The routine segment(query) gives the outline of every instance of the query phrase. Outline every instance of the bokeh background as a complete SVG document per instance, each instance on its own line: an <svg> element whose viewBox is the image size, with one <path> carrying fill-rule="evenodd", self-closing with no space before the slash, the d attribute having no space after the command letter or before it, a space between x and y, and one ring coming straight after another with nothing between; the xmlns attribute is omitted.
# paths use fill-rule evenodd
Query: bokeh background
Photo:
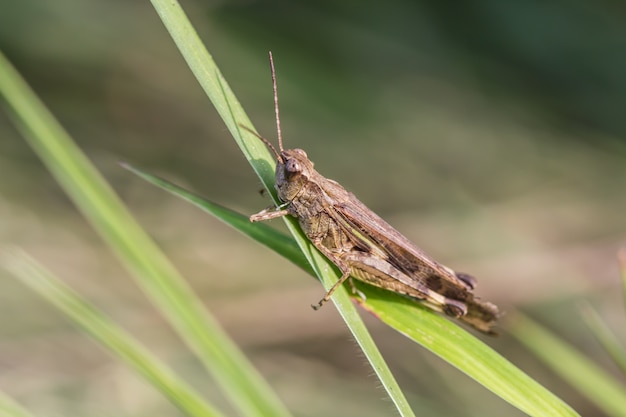
<svg viewBox="0 0 626 417"><path fill-rule="evenodd" d="M267 51L273 51L277 67L285 146L305 148L321 173L337 180L416 243L447 265L479 276L479 294L501 306L510 317L520 310L534 317L612 373L619 374L580 319L579 307L590 302L623 340L626 336L622 293L615 253L626 241L626 8L619 2L496 1L452 2L391 0L386 2L183 1L186 11L257 128L267 137L276 137ZM217 317L297 416L394 415L393 407L331 305L314 314L309 305L323 294L322 286L289 263L185 203L137 179L117 165L125 160L248 215L270 204L259 192L259 183L183 61L148 1L58 0L0 0L0 46L192 284ZM21 246L135 334L218 404L223 403L213 384L72 205L11 124L5 112L0 112L0 243ZM0 276L0 387L40 416L88 415L149 416L178 414L157 392L109 356L46 302L2 272ZM523 415L466 377L368 315L364 317L416 412L426 415L511 416ZM603 414L554 375L506 333L506 316L501 336L487 342L586 416Z"/></svg>

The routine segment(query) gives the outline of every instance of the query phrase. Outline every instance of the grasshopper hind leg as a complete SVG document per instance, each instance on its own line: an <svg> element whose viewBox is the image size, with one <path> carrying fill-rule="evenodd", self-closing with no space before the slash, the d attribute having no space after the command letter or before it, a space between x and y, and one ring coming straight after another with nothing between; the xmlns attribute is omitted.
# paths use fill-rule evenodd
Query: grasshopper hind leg
<svg viewBox="0 0 626 417"><path fill-rule="evenodd" d="M459 318L464 316L468 313L468 308L466 304L462 302L455 300L450 299L446 299L445 303L442 307L443 312L447 315L455 318Z"/></svg>
<svg viewBox="0 0 626 417"><path fill-rule="evenodd" d="M359 296L363 302L367 301L367 296L361 291L356 287L354 278L350 277L351 278L347 281L349 282L352 293L353 294Z"/></svg>
<svg viewBox="0 0 626 417"><path fill-rule="evenodd" d="M416 297L412 294L408 294L411 298L415 298L421 301L422 304L433 310L454 318L461 318L468 314L468 307L466 303L440 295L442 294L431 293L428 296L421 298Z"/></svg>
<svg viewBox="0 0 626 417"><path fill-rule="evenodd" d="M477 281L474 277L470 275L465 273L455 272L456 277L464 283L469 290L474 290L476 287Z"/></svg>

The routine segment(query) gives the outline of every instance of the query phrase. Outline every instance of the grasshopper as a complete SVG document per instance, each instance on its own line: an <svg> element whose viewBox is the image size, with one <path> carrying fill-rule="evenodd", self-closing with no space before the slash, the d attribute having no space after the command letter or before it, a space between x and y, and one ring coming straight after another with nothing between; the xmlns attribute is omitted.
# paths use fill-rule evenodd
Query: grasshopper
<svg viewBox="0 0 626 417"><path fill-rule="evenodd" d="M249 217L253 223L289 215L295 217L307 237L319 251L338 267L342 274L340 278L317 304L311 306L316 310L329 300L336 289L348 279L354 278L375 286L419 300L432 309L458 319L484 333L495 334L492 329L499 316L498 308L492 303L481 301L472 294L477 282L471 275L457 272L437 262L372 211L337 182L324 177L315 170L313 163L302 149L284 149L280 125L276 77L272 55L270 51L270 64L272 79L279 151L266 139L247 127L241 126L263 141L276 157L275 188L282 204L277 207L270 207Z"/></svg>

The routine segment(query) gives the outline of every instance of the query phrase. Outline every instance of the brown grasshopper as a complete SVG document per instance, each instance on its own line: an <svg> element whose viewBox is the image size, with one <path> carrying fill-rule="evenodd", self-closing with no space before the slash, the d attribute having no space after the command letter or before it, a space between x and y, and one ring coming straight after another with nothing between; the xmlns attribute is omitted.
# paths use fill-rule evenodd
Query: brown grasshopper
<svg viewBox="0 0 626 417"><path fill-rule="evenodd" d="M242 126L261 140L271 149L277 159L275 188L282 204L278 207L271 207L249 217L252 222L262 221L289 215L296 218L305 234L315 247L340 269L342 276L313 308L317 310L330 298L335 290L351 276L372 285L420 300L430 308L456 318L485 333L494 334L492 329L498 318L498 308L492 303L481 301L472 294L477 282L472 276L454 271L438 263L372 211L337 182L326 178L317 172L304 150L298 149L284 149L280 125L276 78L273 60L270 52L270 63L273 85L277 132L280 152L266 139L246 127Z"/></svg>

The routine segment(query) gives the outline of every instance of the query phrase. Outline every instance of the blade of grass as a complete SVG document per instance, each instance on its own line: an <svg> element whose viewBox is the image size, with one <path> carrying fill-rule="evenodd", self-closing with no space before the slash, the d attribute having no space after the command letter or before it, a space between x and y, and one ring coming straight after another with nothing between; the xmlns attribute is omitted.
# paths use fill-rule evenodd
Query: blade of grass
<svg viewBox="0 0 626 417"><path fill-rule="evenodd" d="M34 417L29 412L16 402L4 392L0 391L0 417Z"/></svg>
<svg viewBox="0 0 626 417"><path fill-rule="evenodd" d="M626 417L626 389L607 373L582 354L541 326L525 316L517 315L511 322L510 330L513 335L547 365L608 415L616 417Z"/></svg>
<svg viewBox="0 0 626 417"><path fill-rule="evenodd" d="M198 393L182 380L175 375L172 370L165 366L137 341L103 314L92 306L29 256L19 250L7 250L0 254L0 261L4 268L20 279L67 315L84 330L121 360L136 370L165 395L178 407L189 416L204 417L219 417L224 415L204 400Z"/></svg>
<svg viewBox="0 0 626 417"><path fill-rule="evenodd" d="M617 256L619 269L622 282L623 292L623 299L626 307L626 248L621 248L618 252ZM626 372L626 368L625 370L623 366L624 372Z"/></svg>
<svg viewBox="0 0 626 417"><path fill-rule="evenodd" d="M211 202L168 181L153 175L146 173L139 169L123 162L122 166L143 179L195 205L230 226L257 241L265 245L289 259L295 264L313 276L314 272L293 238L282 233L264 223L251 223L248 217L215 203Z"/></svg>
<svg viewBox="0 0 626 417"><path fill-rule="evenodd" d="M242 136L240 125L252 128L252 124L208 52L204 47L180 6L176 0L152 0L153 5L190 68L223 119L238 145L272 197L276 200L273 188L275 162L263 144L253 135L247 132ZM406 416L414 416L407 401L360 318L345 289L341 287L335 294L333 301L355 338L401 415ZM287 226L310 264L326 289L330 288L339 278L335 268L310 244L293 219L285 219Z"/></svg>
<svg viewBox="0 0 626 417"><path fill-rule="evenodd" d="M597 340L617 365L621 368L622 372L626 374L626 352L613 332L609 328L601 318L599 314L589 304L584 304L581 309L582 316L588 327L592 332Z"/></svg>
<svg viewBox="0 0 626 417"><path fill-rule="evenodd" d="M213 375L219 386L243 416L289 416L290 414L261 376L219 326L177 271L148 236L135 221L110 187L0 52L0 92L9 105L11 115L29 143L83 214L126 266L145 292L157 306L204 365Z"/></svg>
<svg viewBox="0 0 626 417"><path fill-rule="evenodd" d="M240 126L243 125L252 128L253 125L217 66L212 57L201 41L177 0L151 0L152 4L192 72L221 117L236 142L248 160L257 161L250 164L272 196L275 198L273 189L274 163L270 153L260 141L243 141Z"/></svg>
<svg viewBox="0 0 626 417"><path fill-rule="evenodd" d="M579 415L561 400L506 359L457 324L438 315L429 309L397 294L390 294L386 291L357 283L359 290L364 292L367 297L367 301L364 306L383 321L460 370L515 407L532 416L577 416Z"/></svg>
<svg viewBox="0 0 626 417"><path fill-rule="evenodd" d="M361 292L366 295L366 301L360 301L363 307L378 317L387 324L445 360L514 406L533 416L576 416L575 412L554 395L479 340L449 321L417 303L399 295L360 283L355 283ZM301 267L300 254L294 258L294 241L274 229L256 228L264 224L249 222L245 216L220 207L169 182L134 168L127 167L142 178L200 207L236 229L274 250Z"/></svg>

